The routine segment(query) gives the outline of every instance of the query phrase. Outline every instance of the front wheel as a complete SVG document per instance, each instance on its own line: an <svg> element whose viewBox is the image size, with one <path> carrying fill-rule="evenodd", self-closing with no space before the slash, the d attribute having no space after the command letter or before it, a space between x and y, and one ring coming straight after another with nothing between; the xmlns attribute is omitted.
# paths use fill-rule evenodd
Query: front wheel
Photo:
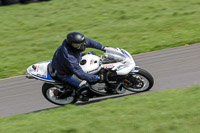
<svg viewBox="0 0 200 133"><path fill-rule="evenodd" d="M151 74L145 70L140 68L138 72L136 73L130 73L125 80L124 79L123 86L128 90L134 92L142 92L147 91L151 89L154 83L154 80Z"/></svg>
<svg viewBox="0 0 200 133"><path fill-rule="evenodd" d="M62 90L62 89L57 87L52 84L44 83L42 87L42 93L45 98L52 103L59 105L64 105L74 103L78 102L77 101L77 99L75 97L70 95L72 93L70 92L65 92L68 90Z"/></svg>

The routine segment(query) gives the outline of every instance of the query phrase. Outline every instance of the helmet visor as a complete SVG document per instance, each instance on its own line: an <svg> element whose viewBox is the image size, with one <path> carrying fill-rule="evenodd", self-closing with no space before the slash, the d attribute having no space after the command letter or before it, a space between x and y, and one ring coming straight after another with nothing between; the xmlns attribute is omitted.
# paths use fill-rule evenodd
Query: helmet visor
<svg viewBox="0 0 200 133"><path fill-rule="evenodd" d="M84 49L85 47L85 42L81 42L83 43L72 43L72 47L74 47L76 49Z"/></svg>

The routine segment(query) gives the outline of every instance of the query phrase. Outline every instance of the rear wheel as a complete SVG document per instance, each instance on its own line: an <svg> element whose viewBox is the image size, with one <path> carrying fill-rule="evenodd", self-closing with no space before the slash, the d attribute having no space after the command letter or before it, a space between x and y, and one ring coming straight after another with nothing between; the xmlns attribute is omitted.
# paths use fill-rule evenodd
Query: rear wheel
<svg viewBox="0 0 200 133"><path fill-rule="evenodd" d="M72 92L63 89L63 90L57 87L52 84L44 83L42 89L42 93L45 98L52 103L59 105L64 105L74 103L78 102L77 101L77 99L73 96L71 94Z"/></svg>
<svg viewBox="0 0 200 133"><path fill-rule="evenodd" d="M151 74L145 70L140 68L138 72L135 74L129 74L129 76L124 80L123 85L127 90L134 92L142 92L147 91L151 89L154 83L154 80Z"/></svg>

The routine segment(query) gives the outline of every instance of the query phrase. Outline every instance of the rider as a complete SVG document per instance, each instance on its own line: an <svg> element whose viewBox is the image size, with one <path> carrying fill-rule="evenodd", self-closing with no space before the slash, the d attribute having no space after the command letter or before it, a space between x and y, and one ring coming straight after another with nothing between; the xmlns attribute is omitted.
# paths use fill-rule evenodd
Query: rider
<svg viewBox="0 0 200 133"><path fill-rule="evenodd" d="M81 60L81 55L83 51L84 51L86 47L98 49L104 51L104 49L105 47L98 42L95 41L85 37L84 36L82 33L76 32L70 32L64 40L62 44L56 51L53 57L52 61L52 65L53 69L57 70L58 74L57 73L57 78L78 88L84 88L84 86L80 86L80 81L73 77L75 76L72 75L76 75L79 79L88 81L89 82L98 82L96 81L103 82L104 80L104 76L100 75L95 75L89 74L84 72L80 66L79 63Z"/></svg>

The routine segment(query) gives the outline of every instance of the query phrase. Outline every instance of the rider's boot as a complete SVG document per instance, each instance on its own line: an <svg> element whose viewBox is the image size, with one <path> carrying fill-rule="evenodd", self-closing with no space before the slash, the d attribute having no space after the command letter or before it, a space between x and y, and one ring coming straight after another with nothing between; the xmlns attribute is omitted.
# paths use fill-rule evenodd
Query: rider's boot
<svg viewBox="0 0 200 133"><path fill-rule="evenodd" d="M77 91L77 95L80 100L83 101L89 101L89 96L87 95L88 93L88 89L86 88L79 88Z"/></svg>

